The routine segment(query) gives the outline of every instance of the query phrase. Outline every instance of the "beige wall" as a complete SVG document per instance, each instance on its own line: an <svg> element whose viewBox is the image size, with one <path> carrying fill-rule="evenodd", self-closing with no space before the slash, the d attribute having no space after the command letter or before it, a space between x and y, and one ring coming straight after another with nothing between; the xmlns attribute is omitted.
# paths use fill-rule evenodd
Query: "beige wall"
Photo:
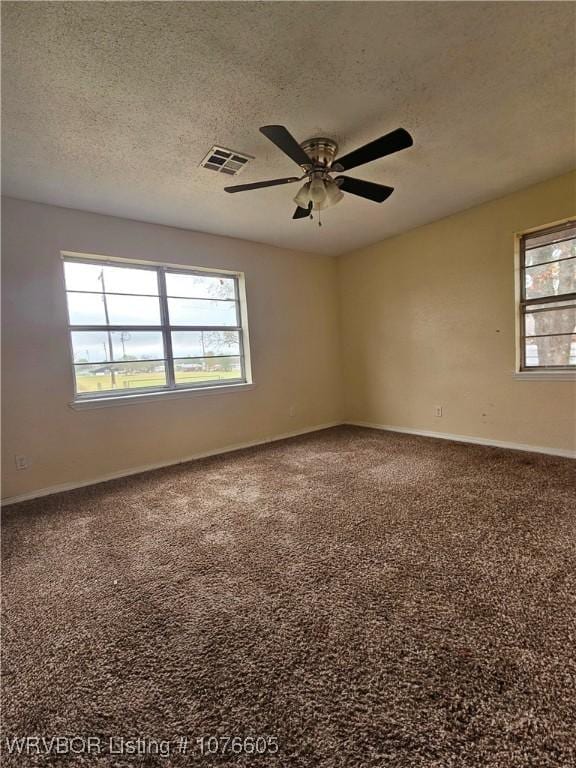
<svg viewBox="0 0 576 768"><path fill-rule="evenodd" d="M338 330L336 267L334 258L284 250L259 244L4 198L3 203L3 497L12 497L59 484L82 482L143 465L174 461L191 455L300 430L342 419ZM243 271L245 275L255 389L78 412L68 407L73 395L60 250ZM15 471L14 454L30 457L30 469Z"/></svg>
<svg viewBox="0 0 576 768"><path fill-rule="evenodd" d="M194 455L343 420L466 436L568 451L576 449L576 383L565 381L520 381L515 378L514 233L565 218L574 214L576 174L570 174L477 207L337 259L275 248L259 244L10 199L3 200L3 497L13 497L60 485L85 482L151 464L169 463ZM245 271L255 389L80 411L71 409L72 387L60 250ZM30 469L15 471L14 454L28 456ZM432 416L436 405L443 406L443 418Z"/></svg>
<svg viewBox="0 0 576 768"><path fill-rule="evenodd" d="M515 351L514 233L570 217L576 210L575 186L576 174L572 173L531 187L344 256L339 261L342 335L347 418L351 420L569 450L576 449L576 383L566 381L531 381L514 379ZM443 406L443 418L432 416L435 405Z"/></svg>

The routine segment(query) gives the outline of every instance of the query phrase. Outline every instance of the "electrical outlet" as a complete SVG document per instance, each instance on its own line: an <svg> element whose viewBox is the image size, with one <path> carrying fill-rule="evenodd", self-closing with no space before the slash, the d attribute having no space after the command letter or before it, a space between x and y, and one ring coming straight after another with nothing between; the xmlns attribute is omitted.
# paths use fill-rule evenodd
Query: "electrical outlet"
<svg viewBox="0 0 576 768"><path fill-rule="evenodd" d="M294 404L289 407L288 412L289 417L293 418L294 417L296 416L297 412L296 404L295 406Z"/></svg>
<svg viewBox="0 0 576 768"><path fill-rule="evenodd" d="M436 405L438 406L434 406L434 416L437 417L442 417L443 415L443 411L442 406Z"/></svg>
<svg viewBox="0 0 576 768"><path fill-rule="evenodd" d="M29 462L27 457L22 455L15 455L14 459L17 470L25 470L29 468Z"/></svg>

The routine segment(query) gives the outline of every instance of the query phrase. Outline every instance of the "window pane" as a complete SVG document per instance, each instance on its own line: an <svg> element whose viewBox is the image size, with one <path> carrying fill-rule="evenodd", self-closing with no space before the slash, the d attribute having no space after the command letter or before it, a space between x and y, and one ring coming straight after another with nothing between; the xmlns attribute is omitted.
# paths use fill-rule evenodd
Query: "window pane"
<svg viewBox="0 0 576 768"><path fill-rule="evenodd" d="M526 324L525 331L526 335L534 335L572 333L576 331L576 308L565 308L542 311L531 313L527 312L526 317Z"/></svg>
<svg viewBox="0 0 576 768"><path fill-rule="evenodd" d="M106 302L108 310L109 323L112 325L160 325L160 312L159 299L155 297L124 296L106 295Z"/></svg>
<svg viewBox="0 0 576 768"><path fill-rule="evenodd" d="M70 325L160 325L160 314L159 301L158 297L136 296L98 295L81 293L68 293L68 300ZM108 324L106 318L106 311L108 316Z"/></svg>
<svg viewBox="0 0 576 768"><path fill-rule="evenodd" d="M104 308L103 297L94 294L74 293L69 293L67 296L70 322L71 325L102 325L106 324L106 320Z"/></svg>
<svg viewBox="0 0 576 768"><path fill-rule="evenodd" d="M552 244L559 241L572 240L576 240L576 222L568 222L564 225L560 225L547 232L534 232L526 235L525 239L527 248L535 248Z"/></svg>
<svg viewBox="0 0 576 768"><path fill-rule="evenodd" d="M75 363L94 363L110 361L164 359L163 337L161 332L133 331L115 332L97 331L74 331L72 335L72 343Z"/></svg>
<svg viewBox="0 0 576 768"><path fill-rule="evenodd" d="M213 301L198 299L179 299L169 298L168 302L170 321L171 325L216 326L237 326L237 320L236 301Z"/></svg>
<svg viewBox="0 0 576 768"><path fill-rule="evenodd" d="M98 393L108 391L116 391L120 390L124 392L150 388L158 388L166 385L165 367L163 360L154 362L137 362L95 365L75 365L76 387L78 393Z"/></svg>
<svg viewBox="0 0 576 768"><path fill-rule="evenodd" d="M180 331L172 333L172 349L174 357L199 357L225 355L231 355L235 356L240 354L239 332L235 331Z"/></svg>
<svg viewBox="0 0 576 768"><path fill-rule="evenodd" d="M83 332L71 332L72 340L74 363L97 363L111 361L108 332Z"/></svg>
<svg viewBox="0 0 576 768"><path fill-rule="evenodd" d="M103 278L106 292L152 295L158 295L158 286L157 273L155 269L132 269L124 267L113 267L107 266L103 268Z"/></svg>
<svg viewBox="0 0 576 768"><path fill-rule="evenodd" d="M536 338L532 337L527 337L525 341L525 363L526 367L544 366L561 366L576 365L576 335L565 334L565 335Z"/></svg>
<svg viewBox="0 0 576 768"><path fill-rule="evenodd" d="M175 297L205 298L222 299L235 299L235 280L231 278L166 272L166 281L167 295Z"/></svg>
<svg viewBox="0 0 576 768"><path fill-rule="evenodd" d="M158 331L149 332L145 331L122 331L111 333L114 360L118 361L155 359L155 360L164 358L164 349L162 333Z"/></svg>
<svg viewBox="0 0 576 768"><path fill-rule="evenodd" d="M102 284L99 278L102 272L103 267L99 265L86 264L79 262L64 262L65 280L67 290L100 292L102 291Z"/></svg>
<svg viewBox="0 0 576 768"><path fill-rule="evenodd" d="M540 266L525 268L525 297L528 299L559 295L576 291L576 259L570 259L565 261L555 262Z"/></svg>
<svg viewBox="0 0 576 768"><path fill-rule="evenodd" d="M126 267L120 267L104 265L87 264L80 262L64 262L66 289L72 291L126 293L152 295L158 295L157 269L137 269Z"/></svg>
<svg viewBox="0 0 576 768"><path fill-rule="evenodd" d="M576 257L576 239L563 241L559 243L543 245L543 246L526 250L525 257L525 266L536 265L546 262L573 257Z"/></svg>
<svg viewBox="0 0 576 768"><path fill-rule="evenodd" d="M175 378L177 385L188 384L192 385L210 382L237 380L241 379L242 375L240 358L235 356L215 358L192 358L175 361Z"/></svg>

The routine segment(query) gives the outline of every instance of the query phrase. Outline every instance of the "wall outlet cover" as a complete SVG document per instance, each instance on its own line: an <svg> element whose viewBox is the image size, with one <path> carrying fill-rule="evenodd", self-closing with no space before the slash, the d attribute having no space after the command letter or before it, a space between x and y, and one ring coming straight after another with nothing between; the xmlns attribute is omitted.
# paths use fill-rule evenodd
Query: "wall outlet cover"
<svg viewBox="0 0 576 768"><path fill-rule="evenodd" d="M15 455L14 459L15 461L15 465L17 470L24 470L29 468L29 462L26 456L20 455Z"/></svg>

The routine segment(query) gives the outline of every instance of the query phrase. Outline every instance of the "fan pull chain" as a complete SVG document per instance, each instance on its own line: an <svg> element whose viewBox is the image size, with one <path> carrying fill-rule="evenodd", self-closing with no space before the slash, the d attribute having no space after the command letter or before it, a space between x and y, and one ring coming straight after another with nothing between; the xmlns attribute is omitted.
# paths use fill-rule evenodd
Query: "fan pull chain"
<svg viewBox="0 0 576 768"><path fill-rule="evenodd" d="M318 210L318 226L321 227L322 225L321 221L321 217L320 210Z"/></svg>

